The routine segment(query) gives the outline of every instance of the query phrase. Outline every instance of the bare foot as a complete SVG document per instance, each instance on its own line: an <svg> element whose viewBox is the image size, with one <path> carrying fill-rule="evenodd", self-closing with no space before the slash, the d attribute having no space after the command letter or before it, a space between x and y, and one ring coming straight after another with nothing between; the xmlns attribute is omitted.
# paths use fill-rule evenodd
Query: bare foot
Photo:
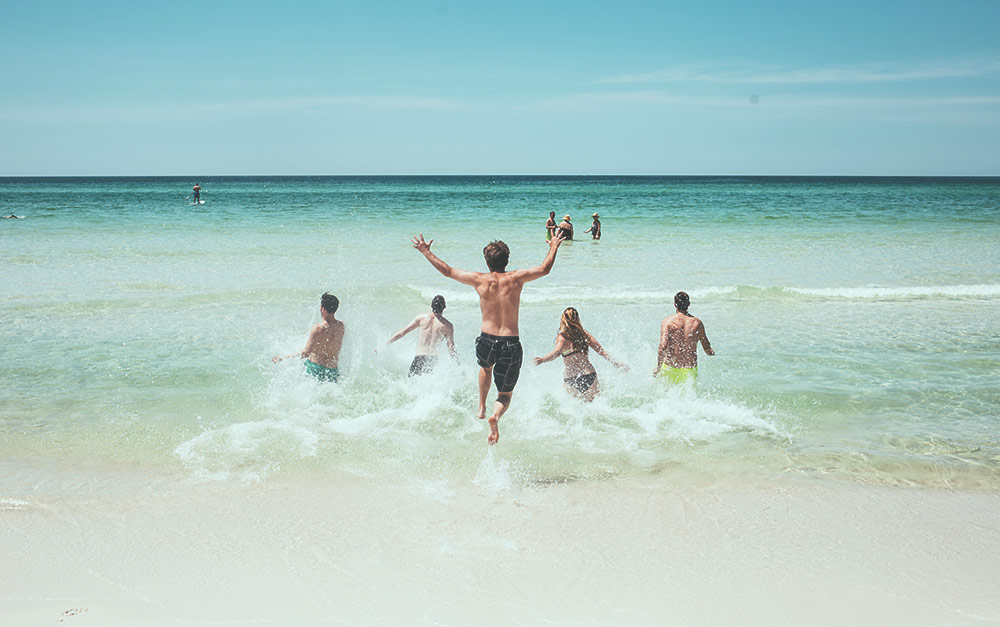
<svg viewBox="0 0 1000 627"><path fill-rule="evenodd" d="M497 423L497 418L493 417L490 417L489 421L490 434L488 438L488 444L492 445L496 444L499 438L499 435Z"/></svg>
<svg viewBox="0 0 1000 627"><path fill-rule="evenodd" d="M477 409L476 417L481 420L485 418L485 405L481 406Z"/></svg>

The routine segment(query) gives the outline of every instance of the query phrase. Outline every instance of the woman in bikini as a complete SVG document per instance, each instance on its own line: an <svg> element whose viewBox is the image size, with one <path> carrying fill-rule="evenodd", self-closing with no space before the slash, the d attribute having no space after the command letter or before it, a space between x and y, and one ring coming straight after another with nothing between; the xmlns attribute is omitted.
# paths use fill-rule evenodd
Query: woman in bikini
<svg viewBox="0 0 1000 627"><path fill-rule="evenodd" d="M595 338L582 327L578 311L571 307L563 312L555 347L552 352L542 357L535 357L533 361L536 366L551 361L561 355L564 361L564 383L568 392L589 402L593 400L599 391L599 384L594 366L590 362L588 355L590 348L616 366L627 372L629 367L618 362L607 353Z"/></svg>

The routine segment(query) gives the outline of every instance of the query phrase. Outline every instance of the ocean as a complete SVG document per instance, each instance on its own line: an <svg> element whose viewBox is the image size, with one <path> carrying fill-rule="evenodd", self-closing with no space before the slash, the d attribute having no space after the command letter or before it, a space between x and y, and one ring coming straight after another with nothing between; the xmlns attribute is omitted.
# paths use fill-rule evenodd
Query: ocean
<svg viewBox="0 0 1000 627"><path fill-rule="evenodd" d="M648 177L315 177L0 178L0 213L24 217L0 222L5 277L0 292L3 387L0 391L0 456L4 459L123 464L215 481L260 482L299 472L381 479L413 474L427 479L513 485L655 476L666 482L697 477L791 475L822 481L993 490L1000 480L1000 178ZM509 243L512 268L538 265L546 254L544 223L549 211L572 215L578 237L561 248L552 273L524 288L520 322L525 364L495 451L486 449L486 425L474 418L479 314L475 290L440 276L409 243L415 233L434 240L432 250L455 267L485 272L481 247L497 238ZM674 389L653 377L660 323L678 290L688 291L718 355L701 355L698 385ZM584 404L563 391L561 364L530 365L529 358L551 350L563 308L577 307L584 325L630 373L592 355L603 389L595 403ZM373 350L422 312L436 293L446 297L461 360L419 379L407 378L415 333L374 355ZM301 350L325 290L338 295L347 329L339 384L321 384L307 376L297 360L271 364L271 356ZM604 225L600 242L584 234L595 211ZM206 204L194 206L185 198L198 181Z"/></svg>
<svg viewBox="0 0 1000 627"><path fill-rule="evenodd" d="M1000 178L548 177L469 177L0 178L0 214L24 217L0 220L0 381L0 621L5 624L186 625L725 625L962 625L1000 622L996 583L1000 543ZM519 318L525 362L496 446L487 446L487 425L475 418L479 308L474 289L443 278L409 242L422 233L442 259L458 268L485 271L482 247L496 238L508 242L511 268L534 267L547 253L544 224L549 211L573 216L578 238L561 246L552 273L525 286ZM697 384L674 386L653 377L660 326L679 290L687 291L717 354L700 354ZM562 311L569 305L625 372L592 353L601 392L590 405L566 394L561 363L531 364L552 349ZM302 350L325 291L338 295L346 332L338 383L317 382L296 358L274 363L272 357ZM444 359L432 375L407 377L416 337L384 344L442 294L455 329L459 363ZM583 233L599 212L604 236L596 242ZM205 205L186 199L199 182Z"/></svg>

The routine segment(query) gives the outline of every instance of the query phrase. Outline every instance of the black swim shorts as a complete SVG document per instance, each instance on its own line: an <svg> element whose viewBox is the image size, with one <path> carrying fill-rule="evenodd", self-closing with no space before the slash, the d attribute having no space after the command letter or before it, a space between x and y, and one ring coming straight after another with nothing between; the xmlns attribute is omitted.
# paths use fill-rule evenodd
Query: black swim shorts
<svg viewBox="0 0 1000 627"><path fill-rule="evenodd" d="M436 361L436 356L432 355L416 355L411 363L409 371L409 377L430 373L433 369Z"/></svg>
<svg viewBox="0 0 1000 627"><path fill-rule="evenodd" d="M476 340L476 355L479 366L483 368L493 368L494 379L498 392L503 393L512 392L518 380L523 357L522 347L517 336L498 336L482 333Z"/></svg>

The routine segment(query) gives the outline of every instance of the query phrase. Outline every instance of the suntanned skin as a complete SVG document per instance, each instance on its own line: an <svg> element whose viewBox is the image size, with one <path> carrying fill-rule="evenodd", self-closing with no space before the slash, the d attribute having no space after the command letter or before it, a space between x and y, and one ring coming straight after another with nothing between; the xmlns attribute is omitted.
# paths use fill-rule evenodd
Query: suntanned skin
<svg viewBox="0 0 1000 627"><path fill-rule="evenodd" d="M345 326L343 322L336 319L334 314L326 311L321 306L320 310L323 320L312 327L304 349L299 353L295 353L283 356L276 356L271 360L275 362L294 357L307 359L318 365L330 368L339 368L339 356L343 341Z"/></svg>
<svg viewBox="0 0 1000 627"><path fill-rule="evenodd" d="M437 345L444 340L453 359L457 360L457 354L455 349L453 324L440 313L429 312L416 317L413 321L388 340L387 345L400 339L415 329L418 329L418 341L415 355L419 356L436 354Z"/></svg>
<svg viewBox="0 0 1000 627"><path fill-rule="evenodd" d="M676 313L664 319L661 324L661 332L656 369L653 374L658 374L664 363L675 368L697 368L697 347L700 342L706 354L711 356L715 354L706 335L704 326L701 320L687 313L675 308Z"/></svg>
<svg viewBox="0 0 1000 627"><path fill-rule="evenodd" d="M457 269L450 266L431 252L430 247L434 240L425 241L422 233L412 238L412 244L444 276L475 288L480 297L481 317L481 332L497 336L519 336L518 324L520 297L524 284L547 275L553 266L559 246L564 240L558 232L549 243L549 251L541 264L533 268L505 271L493 271L482 273ZM493 412L489 419L490 433L488 441L491 445L499 441L497 422L510 405L511 392L498 393ZM492 368L479 368L479 400L476 417L484 419L486 399L491 386Z"/></svg>
<svg viewBox="0 0 1000 627"><path fill-rule="evenodd" d="M546 228L549 235L549 240L554 235L557 227L557 224L555 220L555 216L554 212L550 212L550 216L546 222Z"/></svg>
<svg viewBox="0 0 1000 627"><path fill-rule="evenodd" d="M564 379L597 372L585 352L581 351L564 356ZM533 358L533 362L536 366L553 360L562 355L562 351L571 349L573 344L561 334L557 334L556 344L554 349L547 355ZM629 368L609 355L589 331L587 334L589 347L617 367L628 373ZM599 381L595 381L582 395L575 387L565 385L568 392L574 396L579 396L588 402L592 402L599 392Z"/></svg>

